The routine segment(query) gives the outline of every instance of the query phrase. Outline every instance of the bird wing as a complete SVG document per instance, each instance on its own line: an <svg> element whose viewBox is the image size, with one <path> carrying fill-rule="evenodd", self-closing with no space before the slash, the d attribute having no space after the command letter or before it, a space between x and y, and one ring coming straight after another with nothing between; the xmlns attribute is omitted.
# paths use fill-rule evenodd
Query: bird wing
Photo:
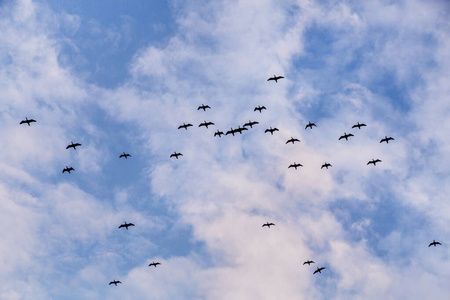
<svg viewBox="0 0 450 300"><path fill-rule="evenodd" d="M340 136L339 140L341 140L342 138L346 138L344 136Z"/></svg>
<svg viewBox="0 0 450 300"><path fill-rule="evenodd" d="M318 270L316 270L312 273L315 274L320 271Z"/></svg>

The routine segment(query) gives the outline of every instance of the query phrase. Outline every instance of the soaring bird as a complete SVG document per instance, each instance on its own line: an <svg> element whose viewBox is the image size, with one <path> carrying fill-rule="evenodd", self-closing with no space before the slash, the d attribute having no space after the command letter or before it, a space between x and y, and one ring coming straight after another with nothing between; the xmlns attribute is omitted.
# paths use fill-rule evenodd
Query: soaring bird
<svg viewBox="0 0 450 300"><path fill-rule="evenodd" d="M288 166L290 167L287 168L289 168L294 167L297 171L297 167L302 167L304 166L298 163L293 162L295 163Z"/></svg>
<svg viewBox="0 0 450 300"><path fill-rule="evenodd" d="M322 270L326 269L326 267L321 267L319 268L318 266L317 270L314 271L313 274L320 273L321 273Z"/></svg>
<svg viewBox="0 0 450 300"><path fill-rule="evenodd" d="M132 223L130 223L124 222L126 223L122 224L118 227L119 229L125 227L128 231L128 227L132 226L136 226Z"/></svg>
<svg viewBox="0 0 450 300"><path fill-rule="evenodd" d="M285 143L287 144L291 142L293 144L296 142L300 142L300 140L295 138L295 140L292 136L291 139L290 139Z"/></svg>
<svg viewBox="0 0 450 300"><path fill-rule="evenodd" d="M383 162L379 159L375 159L377 160L373 159L367 163L367 165L372 164L375 166L376 166L376 163L379 162Z"/></svg>
<svg viewBox="0 0 450 300"><path fill-rule="evenodd" d="M270 129L267 129L266 128L265 133L270 132L271 134L272 136L274 131L280 131L276 128L274 128L270 127Z"/></svg>
<svg viewBox="0 0 450 300"><path fill-rule="evenodd" d="M234 135L236 132L236 130L232 128L230 129L232 130L227 131L225 135L232 134L234 137Z"/></svg>
<svg viewBox="0 0 450 300"><path fill-rule="evenodd" d="M214 137L218 135L220 138L222 134L223 135L225 134L221 131L217 130L214 134Z"/></svg>
<svg viewBox="0 0 450 300"><path fill-rule="evenodd" d="M20 124L24 124L24 123L28 124L29 127L30 125L30 123L35 122L37 121L33 119L29 119L25 118L27 119L21 121Z"/></svg>
<svg viewBox="0 0 450 300"><path fill-rule="evenodd" d="M118 283L121 283L121 281L115 280L113 282L112 280L109 284L109 285L114 284L115 284L116 287Z"/></svg>
<svg viewBox="0 0 450 300"><path fill-rule="evenodd" d="M247 130L248 130L248 129L244 127L242 129L239 125L238 128L233 131L238 132L241 134L242 134L242 131Z"/></svg>
<svg viewBox="0 0 450 300"><path fill-rule="evenodd" d="M187 124L183 123L183 125L181 125L177 128L180 129L184 128L186 130L189 128L187 127L193 126L193 125L189 123Z"/></svg>
<svg viewBox="0 0 450 300"><path fill-rule="evenodd" d="M277 83L278 80L284 78L283 76L278 76L274 75L274 76L268 79L267 81L272 81L273 80Z"/></svg>
<svg viewBox="0 0 450 300"><path fill-rule="evenodd" d="M306 130L309 126L311 130L313 126L317 127L315 123L311 123L309 120L309 122L305 127Z"/></svg>
<svg viewBox="0 0 450 300"><path fill-rule="evenodd" d="M439 242L436 242L434 239L433 242L429 244L428 248L429 247L433 245L435 248L436 246L437 245L443 245Z"/></svg>
<svg viewBox="0 0 450 300"><path fill-rule="evenodd" d="M183 156L183 154L174 152L174 153L170 155L170 159L172 157L176 157L174 158L178 159L178 156Z"/></svg>
<svg viewBox="0 0 450 300"><path fill-rule="evenodd" d="M198 126L199 127L206 126L204 127L208 128L208 126L212 125L216 125L212 122L207 122L205 121Z"/></svg>
<svg viewBox="0 0 450 300"><path fill-rule="evenodd" d="M72 167L70 167L70 168L66 166L67 167L63 169L62 173L67 172L70 174L71 171L75 171L76 170Z"/></svg>
<svg viewBox="0 0 450 300"><path fill-rule="evenodd" d="M255 121L250 121L249 119L249 122L244 124L243 126L246 127L246 126L250 126L252 128L253 125L259 124L259 122Z"/></svg>
<svg viewBox="0 0 450 300"><path fill-rule="evenodd" d="M333 166L329 163L325 162L326 163L322 165L321 168L322 170L325 166L326 169L328 169L328 167L332 167Z"/></svg>
<svg viewBox="0 0 450 300"><path fill-rule="evenodd" d="M394 138L390 137L388 138L386 135L385 138L381 139L380 143L385 142L388 144L389 142L389 140L394 140Z"/></svg>
<svg viewBox="0 0 450 300"><path fill-rule="evenodd" d="M274 223L270 223L268 222L262 225L262 227L268 226L266 227L270 228L270 226L275 226L275 224Z"/></svg>
<svg viewBox="0 0 450 300"><path fill-rule="evenodd" d="M355 135L351 134L346 134L345 131L343 136L339 136L341 137L337 140L340 140L344 138L348 141L348 137L353 136Z"/></svg>
<svg viewBox="0 0 450 300"><path fill-rule="evenodd" d="M162 264L158 262L153 262L148 265L150 266L152 266L157 267L155 266Z"/></svg>
<svg viewBox="0 0 450 300"><path fill-rule="evenodd" d="M307 261L302 264L305 265L306 264L310 265L312 263L316 263L314 261L310 260Z"/></svg>
<svg viewBox="0 0 450 300"><path fill-rule="evenodd" d="M73 148L75 151L76 149L76 147L81 146L83 146L79 143L75 143L71 142L71 144L66 147L66 149Z"/></svg>
<svg viewBox="0 0 450 300"><path fill-rule="evenodd" d="M205 112L207 107L208 108L211 109L211 107L207 105L203 105L203 104L197 108L199 109L197 110L203 109Z"/></svg>
<svg viewBox="0 0 450 300"><path fill-rule="evenodd" d="M259 111L261 113L263 109L267 109L266 108L265 106L257 106L259 107L255 107L254 110L255 111Z"/></svg>
<svg viewBox="0 0 450 300"><path fill-rule="evenodd" d="M368 126L366 124L362 123L360 124L358 121L357 124L352 126L352 128L356 128L361 129L361 127L366 126Z"/></svg>
<svg viewBox="0 0 450 300"><path fill-rule="evenodd" d="M124 153L120 155L119 158L125 157L127 160L127 157L131 157L131 155L124 152L122 152Z"/></svg>

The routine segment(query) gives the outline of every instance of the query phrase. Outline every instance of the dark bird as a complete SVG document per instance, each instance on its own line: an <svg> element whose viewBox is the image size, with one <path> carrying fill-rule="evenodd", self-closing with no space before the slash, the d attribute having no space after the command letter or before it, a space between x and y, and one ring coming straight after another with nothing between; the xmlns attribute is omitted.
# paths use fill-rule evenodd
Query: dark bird
<svg viewBox="0 0 450 300"><path fill-rule="evenodd" d="M255 107L254 111L259 111L261 113L263 109L267 109L266 108L265 106L257 106L259 107Z"/></svg>
<svg viewBox="0 0 450 300"><path fill-rule="evenodd" d="M122 224L118 227L119 229L125 227L128 231L128 227L132 226L136 226L132 223L130 223L124 222L126 223Z"/></svg>
<svg viewBox="0 0 450 300"><path fill-rule="evenodd" d="M316 263L314 261L310 260L307 261L302 264L305 265L306 264L310 265L312 263Z"/></svg>
<svg viewBox="0 0 450 300"><path fill-rule="evenodd" d="M222 134L223 136L224 134L224 133L218 130L214 133L214 137L218 135L220 138Z"/></svg>
<svg viewBox="0 0 450 300"><path fill-rule="evenodd" d="M242 134L242 131L247 130L248 130L248 129L244 127L245 128L241 128L239 125L238 128L233 131L238 132L241 134Z"/></svg>
<svg viewBox="0 0 450 300"><path fill-rule="evenodd" d="M74 143L72 141L70 146L69 144L66 148L66 149L73 148L75 151L76 149L76 147L81 146L83 146L79 143Z"/></svg>
<svg viewBox="0 0 450 300"><path fill-rule="evenodd" d="M124 152L122 152L124 153L120 155L119 158L125 157L127 160L127 157L131 157L131 155Z"/></svg>
<svg viewBox="0 0 450 300"><path fill-rule="evenodd" d="M71 171L75 171L76 170L72 167L70 167L70 168L66 166L67 167L63 169L62 173L67 172L70 174Z"/></svg>
<svg viewBox="0 0 450 300"><path fill-rule="evenodd" d="M170 159L172 157L176 157L174 158L178 159L178 156L183 156L183 154L174 152L174 153L170 155Z"/></svg>
<svg viewBox="0 0 450 300"><path fill-rule="evenodd" d="M158 262L153 262L148 265L150 266L152 266L157 267L155 266L162 264Z"/></svg>
<svg viewBox="0 0 450 300"><path fill-rule="evenodd" d="M352 126L352 128L356 128L361 129L361 127L366 126L368 126L366 124L362 123L360 125L359 121L357 124Z"/></svg>
<svg viewBox="0 0 450 300"><path fill-rule="evenodd" d="M35 122L37 121L33 119L29 119L25 118L27 119L21 121L20 124L24 124L24 123L28 124L29 127L30 125L30 123Z"/></svg>
<svg viewBox="0 0 450 300"><path fill-rule="evenodd" d="M343 139L344 137L348 142L348 137L353 136L355 135L351 134L346 134L345 131L343 136L340 136L339 140Z"/></svg>
<svg viewBox="0 0 450 300"><path fill-rule="evenodd" d="M216 125L212 122L207 122L205 121L198 126L199 127L206 126L204 127L208 128L208 126L212 125Z"/></svg>
<svg viewBox="0 0 450 300"><path fill-rule="evenodd" d="M311 130L313 126L317 127L315 123L311 123L309 120L309 122L305 127L306 130L309 126Z"/></svg>
<svg viewBox="0 0 450 300"><path fill-rule="evenodd" d="M211 107L207 105L203 105L203 104L197 108L199 109L197 110L203 109L205 112L207 107L208 108L211 109Z"/></svg>
<svg viewBox="0 0 450 300"><path fill-rule="evenodd" d="M274 75L274 76L268 79L267 81L272 81L273 80L277 83L278 80L284 78L283 76L278 76Z"/></svg>
<svg viewBox="0 0 450 300"><path fill-rule="evenodd" d="M280 131L276 128L274 128L270 127L270 129L267 129L266 128L265 133L270 132L271 134L272 136L274 131Z"/></svg>
<svg viewBox="0 0 450 300"><path fill-rule="evenodd" d="M287 168L289 168L294 167L297 171L297 167L302 167L304 166L298 163L293 162L295 163L288 166L290 167Z"/></svg>
<svg viewBox="0 0 450 300"><path fill-rule="evenodd" d="M314 271L313 274L320 273L321 273L322 270L326 269L326 267L321 267L319 268L318 266L317 270Z"/></svg>
<svg viewBox="0 0 450 300"><path fill-rule="evenodd" d="M291 139L290 139L285 143L287 144L291 142L293 144L296 142L300 142L300 140L298 139L294 139L292 136Z"/></svg>
<svg viewBox="0 0 450 300"><path fill-rule="evenodd" d="M114 284L115 284L116 287L118 283L121 283L121 281L113 280L115 281L111 281L109 284L109 285Z"/></svg>
<svg viewBox="0 0 450 300"><path fill-rule="evenodd" d="M429 244L428 248L429 247L433 245L435 248L436 246L437 245L443 245L439 242L436 242L434 239L433 242Z"/></svg>
<svg viewBox="0 0 450 300"><path fill-rule="evenodd" d="M246 126L250 126L252 128L253 125L259 124L259 122L255 121L250 121L249 119L249 122L244 124L243 126L246 127Z"/></svg>
<svg viewBox="0 0 450 300"><path fill-rule="evenodd" d="M376 159L374 159L370 161L367 163L367 165L372 164L373 164L375 167L377 162L383 162L379 159L374 160Z"/></svg>
<svg viewBox="0 0 450 300"><path fill-rule="evenodd" d="M386 135L384 139L381 139L380 143L385 142L388 144L389 142L389 140L394 140L394 138L390 137L388 138Z"/></svg>
<svg viewBox="0 0 450 300"><path fill-rule="evenodd" d="M275 224L274 223L270 223L268 222L262 225L262 227L268 226L266 227L270 228L270 226L275 226Z"/></svg>
<svg viewBox="0 0 450 300"><path fill-rule="evenodd" d="M226 132L225 136L226 135L231 134L234 136L234 135L236 132L236 130L232 128L231 129L231 130Z"/></svg>
<svg viewBox="0 0 450 300"><path fill-rule="evenodd" d="M328 169L328 167L332 167L333 166L329 163L324 162L326 163L322 165L321 168L322 170L325 166L326 169Z"/></svg>
<svg viewBox="0 0 450 300"><path fill-rule="evenodd" d="M193 125L189 123L189 124L182 123L184 124L182 125L181 125L177 128L180 129L184 128L186 130L189 128L187 127L193 126Z"/></svg>

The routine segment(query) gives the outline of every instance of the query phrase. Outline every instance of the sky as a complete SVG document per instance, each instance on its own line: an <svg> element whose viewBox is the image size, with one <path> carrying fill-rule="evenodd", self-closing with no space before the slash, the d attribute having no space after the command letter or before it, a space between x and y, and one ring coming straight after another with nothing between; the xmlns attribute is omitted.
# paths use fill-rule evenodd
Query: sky
<svg viewBox="0 0 450 300"><path fill-rule="evenodd" d="M156 1L58 1L0 0L0 215L0 299L215 299L447 299L450 294L450 184L450 117L450 37L450 2L442 0L354 1L310 0ZM214 137L214 132L242 126L251 120L259 123L241 134ZM270 126L280 129L273 136L265 132ZM123 222L132 222L135 227L117 229ZM73 141L83 144L75 149L65 149ZM29 126L19 123L26 118L37 120ZM176 128L185 122L194 124L187 130ZM204 121L215 122L208 128L197 126ZM276 75L285 76L277 82L266 80ZM287 166L295 162L304 165L296 170ZM346 141L338 138L345 133L354 134ZM177 159L169 157L174 151L184 154ZM67 166L75 168L70 174L61 172ZM385 137L394 137L388 144L379 142ZM359 122L368 125L359 129L351 127ZM374 166L366 164L373 159L382 160ZM124 152L132 155L127 160L118 156ZM253 109L259 105L267 107L260 113ZM285 144L292 136L301 142ZM443 245L427 247L434 239ZM211 106L205 111L196 109L203 104ZM325 267L321 274L312 274L319 267ZM318 126L304 129L310 121ZM333 167L320 169L326 161ZM147 264L161 262L155 269ZM271 221L275 226L261 227ZM118 286L108 284L120 279Z"/></svg>

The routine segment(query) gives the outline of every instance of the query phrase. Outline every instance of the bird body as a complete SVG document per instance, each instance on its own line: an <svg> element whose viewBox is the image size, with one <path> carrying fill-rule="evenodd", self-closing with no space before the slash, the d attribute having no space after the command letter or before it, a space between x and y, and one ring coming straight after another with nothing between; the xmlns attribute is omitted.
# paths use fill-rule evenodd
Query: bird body
<svg viewBox="0 0 450 300"><path fill-rule="evenodd" d="M183 156L183 154L174 152L174 153L170 155L170 158L175 157L177 160L178 158L178 156Z"/></svg>
<svg viewBox="0 0 450 300"><path fill-rule="evenodd" d="M207 107L208 108L211 109L211 107L207 105L201 104L203 105L199 106L197 110L203 109L205 112Z"/></svg>
<svg viewBox="0 0 450 300"><path fill-rule="evenodd" d="M263 223L262 227L266 227L270 228L270 226L275 226L275 224L274 223L270 223L268 222L264 224Z"/></svg>
<svg viewBox="0 0 450 300"><path fill-rule="evenodd" d="M267 109L266 108L265 106L257 106L259 107L255 107L254 110L255 111L259 111L261 113L263 109Z"/></svg>
<svg viewBox="0 0 450 300"><path fill-rule="evenodd" d="M37 121L33 119L29 119L25 118L27 119L21 121L20 124L24 124L24 123L28 124L29 127L30 125L30 123L35 122Z"/></svg>
<svg viewBox="0 0 450 300"><path fill-rule="evenodd" d="M314 271L313 274L320 273L321 273L322 270L326 269L326 267L321 267L319 268L318 266L317 270Z"/></svg>
<svg viewBox="0 0 450 300"><path fill-rule="evenodd" d="M248 130L248 129L244 127L242 129L239 125L237 129L235 129L235 132L240 132L238 133L242 134L242 131L247 130Z"/></svg>
<svg viewBox="0 0 450 300"><path fill-rule="evenodd" d="M124 153L120 155L119 158L125 157L127 160L127 157L131 157L131 155L124 152L122 152Z"/></svg>
<svg viewBox="0 0 450 300"><path fill-rule="evenodd" d="M374 159L370 161L367 163L367 165L372 164L373 164L375 167L377 162L383 162L379 159L374 160L376 159Z"/></svg>
<svg viewBox="0 0 450 300"><path fill-rule="evenodd" d="M155 266L162 264L158 262L153 262L148 265L150 266L152 266L157 267Z"/></svg>
<svg viewBox="0 0 450 300"><path fill-rule="evenodd" d="M212 122L207 122L205 121L198 126L199 127L205 126L204 127L208 128L208 126L212 125L216 125Z"/></svg>
<svg viewBox="0 0 450 300"><path fill-rule="evenodd" d="M389 140L394 140L394 138L390 137L388 138L386 135L385 138L381 139L380 143L385 142L388 144L389 142Z"/></svg>
<svg viewBox="0 0 450 300"><path fill-rule="evenodd" d="M76 149L76 147L81 146L83 146L79 143L75 143L71 142L71 144L66 147L66 149L73 148L75 151Z"/></svg>
<svg viewBox="0 0 450 300"><path fill-rule="evenodd" d="M298 163L293 162L295 163L288 166L290 167L287 168L289 168L294 167L297 171L297 167L302 167L304 166Z"/></svg>
<svg viewBox="0 0 450 300"><path fill-rule="evenodd" d="M311 130L313 126L317 127L315 123L311 123L309 120L309 125L308 123L305 127L306 130L309 126Z"/></svg>
<svg viewBox="0 0 450 300"><path fill-rule="evenodd" d="M326 163L322 165L321 168L322 170L325 166L326 169L328 169L328 167L332 167L332 165L328 163L324 162Z"/></svg>
<svg viewBox="0 0 450 300"><path fill-rule="evenodd" d="M214 133L214 137L218 135L220 138L222 134L223 136L224 134L224 133L218 130L216 130L218 131Z"/></svg>
<svg viewBox="0 0 450 300"><path fill-rule="evenodd" d="M300 140L295 138L295 140L292 136L291 139L290 139L285 143L287 144L291 142L293 144L296 142L300 142Z"/></svg>
<svg viewBox="0 0 450 300"><path fill-rule="evenodd" d="M366 124L362 123L360 124L358 121L357 124L352 126L352 128L356 128L361 129L361 127L366 126L368 126Z"/></svg>
<svg viewBox="0 0 450 300"><path fill-rule="evenodd" d="M316 263L314 261L310 260L307 261L302 264L305 265L306 264L310 265L312 263Z"/></svg>
<svg viewBox="0 0 450 300"><path fill-rule="evenodd" d="M348 137L353 136L355 135L351 134L346 134L344 131L344 135L340 136L339 140L343 139L344 137L348 142Z"/></svg>
<svg viewBox="0 0 450 300"><path fill-rule="evenodd" d="M232 130L227 131L225 135L232 134L234 137L234 135L236 132L236 130L232 128L230 129Z"/></svg>
<svg viewBox="0 0 450 300"><path fill-rule="evenodd" d="M249 119L249 122L244 124L243 126L246 127L246 126L250 126L252 128L253 125L259 124L259 122L255 121L250 121Z"/></svg>
<svg viewBox="0 0 450 300"><path fill-rule="evenodd" d="M428 247L432 246L432 244L435 248L436 246L437 245L443 245L439 242L436 242L434 239L433 242L430 243Z"/></svg>
<svg viewBox="0 0 450 300"><path fill-rule="evenodd" d="M184 128L186 130L189 128L187 127L193 126L193 125L189 123L189 124L182 123L184 124L182 125L181 125L177 128L180 129Z"/></svg>
<svg viewBox="0 0 450 300"><path fill-rule="evenodd" d="M111 281L109 284L109 285L114 284L116 287L118 283L121 283L121 281L113 280L115 281Z"/></svg>
<svg viewBox="0 0 450 300"><path fill-rule="evenodd" d="M270 132L271 134L272 136L275 131L280 131L276 128L274 128L270 127L270 128L265 130L265 133Z"/></svg>
<svg viewBox="0 0 450 300"><path fill-rule="evenodd" d="M278 80L284 78L283 76L278 76L274 75L274 76L266 80L269 81L275 81L277 83Z"/></svg>
<svg viewBox="0 0 450 300"><path fill-rule="evenodd" d="M70 167L70 168L66 166L67 167L63 169L62 173L67 172L70 174L70 172L76 170L72 167Z"/></svg>

